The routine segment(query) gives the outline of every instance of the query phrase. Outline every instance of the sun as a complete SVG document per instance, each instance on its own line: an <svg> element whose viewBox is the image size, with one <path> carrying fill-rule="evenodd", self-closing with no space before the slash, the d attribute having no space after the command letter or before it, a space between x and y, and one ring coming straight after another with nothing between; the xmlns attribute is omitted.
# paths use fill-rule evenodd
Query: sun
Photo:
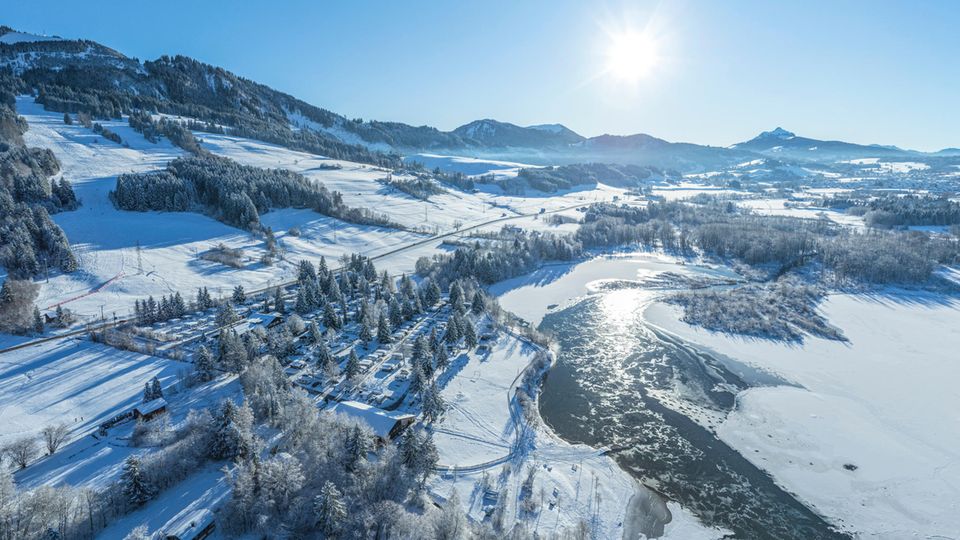
<svg viewBox="0 0 960 540"><path fill-rule="evenodd" d="M659 63L659 54L657 44L649 34L633 31L611 35L606 55L606 72L613 77L624 82L636 83L652 72Z"/></svg>

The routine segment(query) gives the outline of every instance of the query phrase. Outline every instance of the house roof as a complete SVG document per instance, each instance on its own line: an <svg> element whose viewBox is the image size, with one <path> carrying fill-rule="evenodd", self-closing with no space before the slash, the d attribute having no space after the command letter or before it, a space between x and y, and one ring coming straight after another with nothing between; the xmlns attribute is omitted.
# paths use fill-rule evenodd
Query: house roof
<svg viewBox="0 0 960 540"><path fill-rule="evenodd" d="M150 414L159 410L166 407L167 403L164 398L158 398L153 400L139 404L135 408L141 415L145 415Z"/></svg>
<svg viewBox="0 0 960 540"><path fill-rule="evenodd" d="M371 427L376 435L384 439L388 437L391 431L398 421L404 420L413 419L414 415L406 413L400 413L384 410L364 403L353 401L343 401L334 405L331 410L336 413L346 415L361 420Z"/></svg>
<svg viewBox="0 0 960 540"><path fill-rule="evenodd" d="M250 324L259 324L263 326L268 326L278 319L282 319L282 315L278 313L272 313L266 314L257 312L249 315L247 319Z"/></svg>

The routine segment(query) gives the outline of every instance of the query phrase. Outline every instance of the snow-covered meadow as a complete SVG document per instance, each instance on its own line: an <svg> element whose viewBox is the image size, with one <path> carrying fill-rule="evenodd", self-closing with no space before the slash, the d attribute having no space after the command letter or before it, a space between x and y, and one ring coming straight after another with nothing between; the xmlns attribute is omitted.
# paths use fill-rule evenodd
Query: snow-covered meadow
<svg viewBox="0 0 960 540"><path fill-rule="evenodd" d="M4 419L0 424L0 446L18 437L38 434L43 427L63 422L70 428L72 438L83 436L94 431L99 424L128 409L141 401L144 383L156 375L164 386L172 382L182 364L157 357L118 350L107 346L76 340L60 340L5 353L0 361L0 415Z"/></svg>
<svg viewBox="0 0 960 540"><path fill-rule="evenodd" d="M165 141L153 145L121 121L105 121L104 126L120 135L129 148L105 140L79 124L65 125L60 114L48 112L27 97L18 99L18 111L31 126L25 135L28 145L52 149L62 164L62 175L72 182L82 205L79 209L54 215L54 221L63 228L80 262L80 271L43 280L37 305L49 310L59 303L85 317L124 315L130 311L133 299L179 291L186 296L199 287L209 287L214 295L227 292L238 283L250 290L287 280L293 275L296 262L303 258L318 259L323 255L332 262L341 255L356 252L374 255L425 238L424 234L351 224L306 210L283 209L264 214L262 223L275 229L287 256L270 267L258 261L264 250L262 239L198 213L130 212L115 209L108 196L118 174L162 169L182 152ZM197 256L220 244L244 250L248 262L239 270L201 259ZM399 271L412 271L415 255L391 261L402 266ZM298 227L299 237L289 233Z"/></svg>

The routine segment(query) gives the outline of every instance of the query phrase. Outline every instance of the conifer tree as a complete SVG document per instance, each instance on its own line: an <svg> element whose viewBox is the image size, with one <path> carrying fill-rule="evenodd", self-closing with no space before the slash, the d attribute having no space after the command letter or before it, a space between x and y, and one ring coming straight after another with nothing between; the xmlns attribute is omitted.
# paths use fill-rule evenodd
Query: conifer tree
<svg viewBox="0 0 960 540"><path fill-rule="evenodd" d="M195 368L198 378L202 381L210 381L214 376L215 367L212 355L207 347L201 345L197 351L195 362Z"/></svg>
<svg viewBox="0 0 960 540"><path fill-rule="evenodd" d="M322 339L321 333L319 329L319 325L315 321L311 321L308 328L308 332L310 337L311 342L314 344L320 343Z"/></svg>
<svg viewBox="0 0 960 540"><path fill-rule="evenodd" d="M471 311L476 315L482 314L484 310L484 301L481 293L478 289L474 295L471 307Z"/></svg>
<svg viewBox="0 0 960 540"><path fill-rule="evenodd" d="M367 345L373 338L372 332L366 320L361 321L361 326L359 334L359 338L364 345Z"/></svg>
<svg viewBox="0 0 960 540"><path fill-rule="evenodd" d="M345 375L348 380L354 380L359 374L360 367L359 364L359 359L355 351L356 350L351 349L345 368Z"/></svg>
<svg viewBox="0 0 960 540"><path fill-rule="evenodd" d="M232 301L236 304L243 304L246 300L246 295L243 286L238 284L238 285L234 287L232 294Z"/></svg>
<svg viewBox="0 0 960 540"><path fill-rule="evenodd" d="M273 309L277 312L282 314L286 312L286 307L285 302L283 296L283 292L280 287L276 287L274 293L274 298Z"/></svg>
<svg viewBox="0 0 960 540"><path fill-rule="evenodd" d="M33 313L33 323L34 331L39 334L42 334L44 330L44 323L39 310L35 305Z"/></svg>
<svg viewBox="0 0 960 540"><path fill-rule="evenodd" d="M474 325L468 320L464 319L462 322L463 337L466 345L469 349L473 349L478 344L478 339Z"/></svg>
<svg viewBox="0 0 960 540"><path fill-rule="evenodd" d="M155 492L154 488L149 484L142 473L140 460L133 456L129 456L124 464L121 480L122 484L122 491L128 503L134 507L140 507L152 498Z"/></svg>
<svg viewBox="0 0 960 540"><path fill-rule="evenodd" d="M390 324L385 314L381 312L378 323L378 329L377 338L378 342L382 344L389 343L391 340L391 329Z"/></svg>
<svg viewBox="0 0 960 540"><path fill-rule="evenodd" d="M322 487L319 494L316 498L314 504L314 509L316 516L316 525L327 538L334 538L341 528L342 522L346 519L347 515L346 507L342 500L342 496L333 483L327 480Z"/></svg>

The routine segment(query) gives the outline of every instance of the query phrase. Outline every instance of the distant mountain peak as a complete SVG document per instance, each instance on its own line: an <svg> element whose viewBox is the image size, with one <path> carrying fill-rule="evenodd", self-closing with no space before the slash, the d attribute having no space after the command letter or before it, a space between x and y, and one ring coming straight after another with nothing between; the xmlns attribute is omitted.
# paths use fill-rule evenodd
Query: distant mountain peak
<svg viewBox="0 0 960 540"><path fill-rule="evenodd" d="M546 124L526 127L522 127L514 124L487 118L473 121L455 129L452 133L487 147L526 147L531 148L560 147L565 145L582 141L584 138L560 124Z"/></svg>
<svg viewBox="0 0 960 540"><path fill-rule="evenodd" d="M550 124L539 124L527 126L528 129L532 129L554 133L561 133L570 130L563 125L558 123L554 123Z"/></svg>
<svg viewBox="0 0 960 540"><path fill-rule="evenodd" d="M755 139L772 139L787 140L792 139L796 137L795 133L785 130L780 127L778 127L773 130L763 132Z"/></svg>

